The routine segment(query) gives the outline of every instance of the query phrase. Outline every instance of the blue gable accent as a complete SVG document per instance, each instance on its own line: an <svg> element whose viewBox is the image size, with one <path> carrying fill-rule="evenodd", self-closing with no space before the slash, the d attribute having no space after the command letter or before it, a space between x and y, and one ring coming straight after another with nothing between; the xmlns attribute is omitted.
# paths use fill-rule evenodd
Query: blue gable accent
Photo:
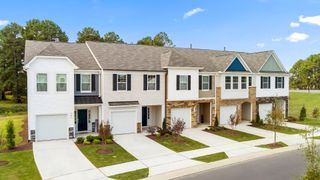
<svg viewBox="0 0 320 180"><path fill-rule="evenodd" d="M228 68L226 71L246 71L246 70L242 64L241 63L239 59L237 57Z"/></svg>

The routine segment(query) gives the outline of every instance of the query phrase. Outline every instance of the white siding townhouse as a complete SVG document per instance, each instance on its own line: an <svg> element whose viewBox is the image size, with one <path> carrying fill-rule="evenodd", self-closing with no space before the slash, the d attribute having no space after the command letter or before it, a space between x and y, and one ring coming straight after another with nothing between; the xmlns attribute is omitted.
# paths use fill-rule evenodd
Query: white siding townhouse
<svg viewBox="0 0 320 180"><path fill-rule="evenodd" d="M271 110L276 99L282 100L285 114L288 115L289 75L274 52L270 51L251 53L182 48L173 48L93 42L88 42L79 44L73 43L44 42L38 41L26 41L25 58L25 64L24 68L27 72L28 81L28 112L29 140L35 141L73 138L80 133L97 132L100 123L110 123L113 128L113 134L138 133L144 128L150 126L157 126L161 127L164 121L169 124L175 119L179 118L184 120L187 128L192 128L202 124L210 125L214 123L216 115L220 124L228 124L230 115L238 112L242 120L255 121L257 112L263 120Z"/></svg>

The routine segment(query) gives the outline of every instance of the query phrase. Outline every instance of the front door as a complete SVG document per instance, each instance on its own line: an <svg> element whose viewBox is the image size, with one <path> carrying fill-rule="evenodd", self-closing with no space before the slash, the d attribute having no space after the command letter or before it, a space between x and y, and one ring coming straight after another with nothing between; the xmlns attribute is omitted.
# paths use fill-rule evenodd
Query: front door
<svg viewBox="0 0 320 180"><path fill-rule="evenodd" d="M87 110L85 109L81 110L78 110L78 131L87 131L88 127L87 129L88 122L87 124Z"/></svg>
<svg viewBox="0 0 320 180"><path fill-rule="evenodd" d="M147 118L148 120L147 113L147 107L142 107L142 126L147 126Z"/></svg>

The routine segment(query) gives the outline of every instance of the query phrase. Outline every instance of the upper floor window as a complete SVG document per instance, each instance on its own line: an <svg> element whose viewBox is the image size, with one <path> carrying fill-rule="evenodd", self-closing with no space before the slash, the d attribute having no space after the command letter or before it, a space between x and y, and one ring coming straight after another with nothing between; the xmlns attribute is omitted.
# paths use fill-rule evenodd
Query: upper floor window
<svg viewBox="0 0 320 180"><path fill-rule="evenodd" d="M202 90L209 90L210 89L209 84L209 76L202 76Z"/></svg>
<svg viewBox="0 0 320 180"><path fill-rule="evenodd" d="M270 77L266 77L262 76L261 79L261 89L270 89Z"/></svg>
<svg viewBox="0 0 320 180"><path fill-rule="evenodd" d="M190 90L191 88L191 76L189 75L177 75L177 90Z"/></svg>
<svg viewBox="0 0 320 180"><path fill-rule="evenodd" d="M238 85L239 81L238 83L239 79L238 76L233 76L233 89L238 89Z"/></svg>
<svg viewBox="0 0 320 180"><path fill-rule="evenodd" d="M231 77L230 76L226 76L225 79L225 89L231 89Z"/></svg>
<svg viewBox="0 0 320 180"><path fill-rule="evenodd" d="M66 74L57 74L56 77L56 91L67 91L67 79Z"/></svg>
<svg viewBox="0 0 320 180"><path fill-rule="evenodd" d="M91 75L89 74L81 74L81 92L91 92Z"/></svg>
<svg viewBox="0 0 320 180"><path fill-rule="evenodd" d="M248 78L248 82L250 88L252 85L252 77L250 76Z"/></svg>
<svg viewBox="0 0 320 180"><path fill-rule="evenodd" d="M37 76L37 90L38 92L42 92L47 91L47 74L45 73L38 73Z"/></svg>
<svg viewBox="0 0 320 180"><path fill-rule="evenodd" d="M284 88L284 77L275 77L275 88Z"/></svg>
<svg viewBox="0 0 320 180"><path fill-rule="evenodd" d="M118 74L117 79L117 90L122 91L126 91L127 89L127 75L125 74Z"/></svg>
<svg viewBox="0 0 320 180"><path fill-rule="evenodd" d="M156 90L156 76L154 75L148 75L147 78L147 90Z"/></svg>
<svg viewBox="0 0 320 180"><path fill-rule="evenodd" d="M247 89L247 77L243 76L241 78L241 89Z"/></svg>

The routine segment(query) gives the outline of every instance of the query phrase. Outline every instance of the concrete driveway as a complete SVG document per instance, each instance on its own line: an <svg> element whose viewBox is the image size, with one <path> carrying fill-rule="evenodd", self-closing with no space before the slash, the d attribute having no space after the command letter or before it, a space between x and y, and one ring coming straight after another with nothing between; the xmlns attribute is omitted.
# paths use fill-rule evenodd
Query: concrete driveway
<svg viewBox="0 0 320 180"><path fill-rule="evenodd" d="M195 165L202 164L201 162L192 160L161 145L142 134L126 134L124 135L116 135L114 138L115 142L121 146L138 159L140 165L144 166L149 168L149 175L151 176L157 174L163 173L186 167L190 167ZM107 171L113 167L107 167L102 169L102 171Z"/></svg>
<svg viewBox="0 0 320 180"><path fill-rule="evenodd" d="M33 143L33 151L36 164L41 175L42 179L95 179L106 179L106 177L85 157L76 146L72 140L58 140L54 141L50 141L38 142Z"/></svg>

